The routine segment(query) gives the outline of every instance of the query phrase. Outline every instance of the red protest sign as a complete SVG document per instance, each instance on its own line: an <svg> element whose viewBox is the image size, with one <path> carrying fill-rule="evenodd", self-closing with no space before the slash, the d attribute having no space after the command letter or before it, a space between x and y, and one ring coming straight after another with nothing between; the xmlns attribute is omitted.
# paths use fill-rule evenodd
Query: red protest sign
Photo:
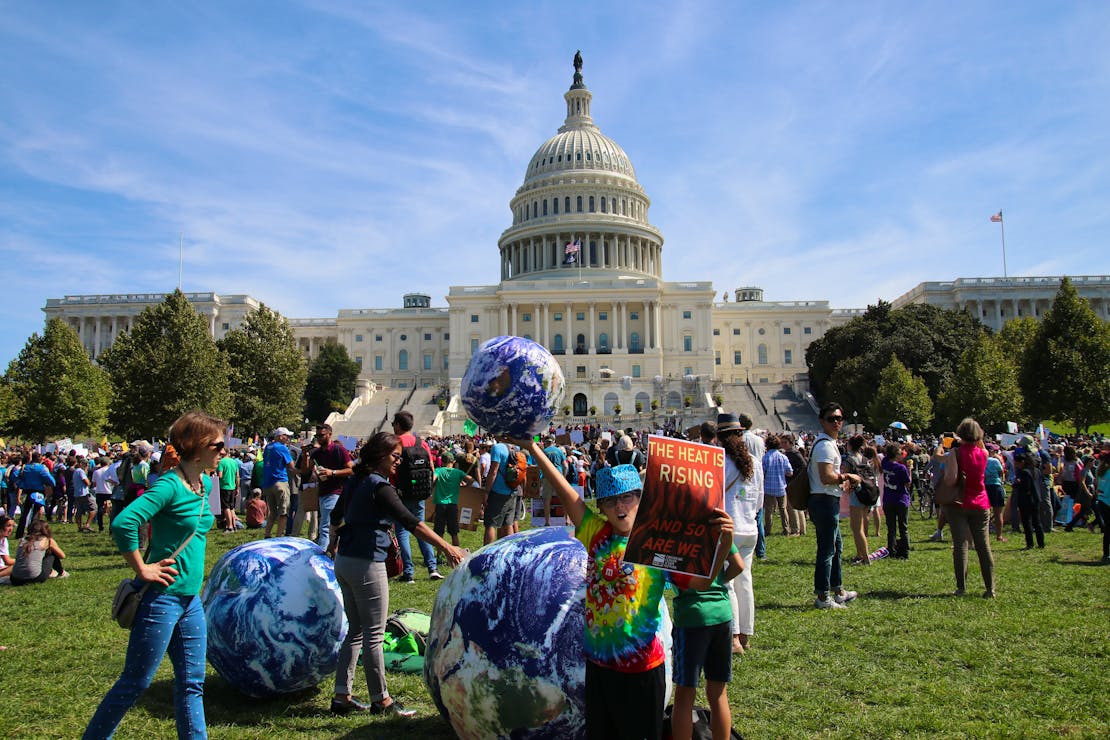
<svg viewBox="0 0 1110 740"><path fill-rule="evenodd" d="M724 452L722 448L663 436L650 435L648 441L648 456L644 488L637 516L627 544L624 560L670 571L704 577L716 573L724 549L719 554L718 539L710 531L707 523L712 517L714 508L724 508Z"/></svg>

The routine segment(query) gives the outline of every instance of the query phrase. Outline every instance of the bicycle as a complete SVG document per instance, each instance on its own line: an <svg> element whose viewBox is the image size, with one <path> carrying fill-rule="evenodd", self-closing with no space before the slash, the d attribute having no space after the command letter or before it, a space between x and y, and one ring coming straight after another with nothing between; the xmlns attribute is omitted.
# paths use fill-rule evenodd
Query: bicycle
<svg viewBox="0 0 1110 740"><path fill-rule="evenodd" d="M930 482L923 480L917 494L917 510L921 518L926 520L934 518L935 513L935 504L933 492L933 487Z"/></svg>

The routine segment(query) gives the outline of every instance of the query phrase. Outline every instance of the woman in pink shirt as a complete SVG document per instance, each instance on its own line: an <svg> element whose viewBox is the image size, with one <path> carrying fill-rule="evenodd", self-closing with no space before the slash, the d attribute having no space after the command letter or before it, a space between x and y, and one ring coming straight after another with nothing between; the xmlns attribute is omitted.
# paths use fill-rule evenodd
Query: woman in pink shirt
<svg viewBox="0 0 1110 740"><path fill-rule="evenodd" d="M957 588L954 594L958 596L965 594L968 543L973 541L978 558L985 587L984 598L994 598L994 565L989 536L990 503L984 481L987 457L983 430L974 419L965 418L955 430L960 443L953 446L946 458L944 467L945 483L954 484L960 472L964 475L963 495L960 501L944 507L953 535L953 561Z"/></svg>

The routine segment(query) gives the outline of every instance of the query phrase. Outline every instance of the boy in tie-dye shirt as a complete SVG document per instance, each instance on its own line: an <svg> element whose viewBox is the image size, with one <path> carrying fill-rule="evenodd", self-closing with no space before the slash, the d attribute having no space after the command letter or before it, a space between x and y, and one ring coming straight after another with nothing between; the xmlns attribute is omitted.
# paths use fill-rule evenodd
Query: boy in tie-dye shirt
<svg viewBox="0 0 1110 740"><path fill-rule="evenodd" d="M595 482L600 516L589 510L580 496L560 476L554 476L554 466L530 440L522 440L521 447L532 454L543 473L556 483L556 491L576 528L575 536L587 549L586 597L584 646L586 657L585 709L587 738L661 738L665 697L665 652L657 634L660 620L663 591L672 574L656 569L624 562L625 547L638 510L642 488L638 472L631 464L599 469ZM717 509L708 524L731 537L732 521L723 509ZM706 588L710 583L709 579L689 579L679 587Z"/></svg>

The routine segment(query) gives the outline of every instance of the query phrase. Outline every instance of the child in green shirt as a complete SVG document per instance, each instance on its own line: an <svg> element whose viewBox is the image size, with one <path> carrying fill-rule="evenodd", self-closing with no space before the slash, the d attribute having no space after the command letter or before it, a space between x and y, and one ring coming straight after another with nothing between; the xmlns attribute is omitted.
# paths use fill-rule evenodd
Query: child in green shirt
<svg viewBox="0 0 1110 740"><path fill-rule="evenodd" d="M461 467L467 463L462 458L456 459L445 454L445 466L435 469L435 485L433 497L435 506L434 521L434 530L436 534L442 536L446 530L450 535L454 547L459 547L458 502L460 485L470 485L474 480Z"/></svg>

